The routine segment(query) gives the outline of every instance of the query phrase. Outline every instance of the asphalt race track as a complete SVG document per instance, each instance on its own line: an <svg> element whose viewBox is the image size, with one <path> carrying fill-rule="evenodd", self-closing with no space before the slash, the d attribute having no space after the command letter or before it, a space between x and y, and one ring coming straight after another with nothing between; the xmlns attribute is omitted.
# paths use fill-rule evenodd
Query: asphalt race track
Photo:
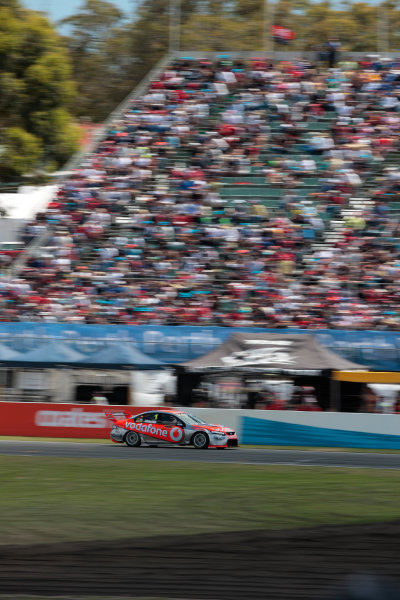
<svg viewBox="0 0 400 600"><path fill-rule="evenodd" d="M96 443L55 442L31 441L6 441L0 440L0 455L31 456L61 457L68 458L99 458L125 460L189 461L208 463L228 463L270 465L310 466L354 468L400 469L400 454L357 453L337 451L316 451L254 449L246 448L197 450L190 447L183 447L157 448L153 447L129 448L121 444L114 444L107 441Z"/></svg>

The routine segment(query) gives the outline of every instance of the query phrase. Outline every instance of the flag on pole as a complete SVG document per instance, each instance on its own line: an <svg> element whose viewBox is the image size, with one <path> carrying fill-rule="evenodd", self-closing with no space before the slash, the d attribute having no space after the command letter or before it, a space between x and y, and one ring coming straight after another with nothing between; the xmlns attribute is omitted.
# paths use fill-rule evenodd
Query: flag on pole
<svg viewBox="0 0 400 600"><path fill-rule="evenodd" d="M275 25L271 27L271 34L276 42L284 44L288 44L288 43L296 38L295 32L290 29L281 26Z"/></svg>

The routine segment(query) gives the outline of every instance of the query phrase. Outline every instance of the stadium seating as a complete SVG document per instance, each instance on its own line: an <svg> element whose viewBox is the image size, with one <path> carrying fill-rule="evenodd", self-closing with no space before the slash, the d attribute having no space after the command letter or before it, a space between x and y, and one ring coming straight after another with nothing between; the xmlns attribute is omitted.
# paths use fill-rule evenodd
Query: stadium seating
<svg viewBox="0 0 400 600"><path fill-rule="evenodd" d="M157 80L114 121L96 150L64 183L48 209L27 225L21 235L25 241L43 240L12 280L2 283L2 320L143 324L207 324L307 328L400 328L399 295L395 282L400 266L398 235L400 204L400 174L398 170L400 125L399 112L383 110L380 102L388 89L397 90L397 63L381 65L364 64L357 72L338 69L319 72L305 60L273 65L260 59L245 60L174 59Z"/></svg>

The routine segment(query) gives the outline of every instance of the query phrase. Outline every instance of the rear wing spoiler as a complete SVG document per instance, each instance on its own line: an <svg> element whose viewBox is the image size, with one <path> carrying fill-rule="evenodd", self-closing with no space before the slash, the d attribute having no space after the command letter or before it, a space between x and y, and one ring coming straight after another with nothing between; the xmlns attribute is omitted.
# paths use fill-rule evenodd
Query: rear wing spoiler
<svg viewBox="0 0 400 600"><path fill-rule="evenodd" d="M115 411L111 409L107 409L104 411L105 417L106 415L107 420L113 423L117 422L119 420L126 418L130 418L132 415L132 413L126 410L121 410Z"/></svg>

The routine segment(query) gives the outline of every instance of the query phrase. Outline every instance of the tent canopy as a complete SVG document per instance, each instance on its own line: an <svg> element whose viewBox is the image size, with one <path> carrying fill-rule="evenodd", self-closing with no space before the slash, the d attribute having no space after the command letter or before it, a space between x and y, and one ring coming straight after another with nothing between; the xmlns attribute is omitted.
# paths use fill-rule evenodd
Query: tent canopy
<svg viewBox="0 0 400 600"><path fill-rule="evenodd" d="M197 372L243 371L250 372L264 372L300 375L319 375L325 372L335 370L365 370L364 366L352 362L332 352L320 344L311 334L261 333L234 333L227 341L211 352L199 358L180 364L186 371Z"/></svg>
<svg viewBox="0 0 400 600"><path fill-rule="evenodd" d="M158 360L143 353L134 344L127 342L109 343L104 341L102 349L88 353L79 352L69 341L52 339L44 341L38 347L27 352L17 352L8 348L5 343L0 344L0 366L36 368L58 368L62 367L75 368L118 369L144 370L151 369L162 369L164 364Z"/></svg>
<svg viewBox="0 0 400 600"><path fill-rule="evenodd" d="M165 365L155 358L147 356L132 344L124 342L119 344L112 344L105 346L102 350L83 359L81 365L84 366L88 365L93 368L129 368L134 366L138 369L161 369Z"/></svg>

